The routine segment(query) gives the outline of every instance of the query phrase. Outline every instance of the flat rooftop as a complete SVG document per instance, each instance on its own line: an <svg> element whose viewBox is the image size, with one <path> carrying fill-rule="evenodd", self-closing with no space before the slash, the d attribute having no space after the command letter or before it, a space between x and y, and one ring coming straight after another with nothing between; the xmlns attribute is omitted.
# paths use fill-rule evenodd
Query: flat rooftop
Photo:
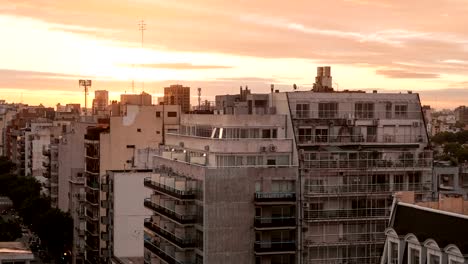
<svg viewBox="0 0 468 264"><path fill-rule="evenodd" d="M27 259L31 260L35 258L32 252L24 243L20 242L0 242L0 259L8 259L12 258L17 259Z"/></svg>

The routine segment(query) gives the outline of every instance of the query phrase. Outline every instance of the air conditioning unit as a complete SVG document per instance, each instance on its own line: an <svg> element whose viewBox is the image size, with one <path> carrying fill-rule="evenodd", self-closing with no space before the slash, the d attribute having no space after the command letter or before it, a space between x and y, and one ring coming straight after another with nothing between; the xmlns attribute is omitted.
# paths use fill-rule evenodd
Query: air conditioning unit
<svg viewBox="0 0 468 264"><path fill-rule="evenodd" d="M269 147L269 151L272 152L276 152L277 151L277 147L274 145L270 145Z"/></svg>
<svg viewBox="0 0 468 264"><path fill-rule="evenodd" d="M268 149L264 146L261 146L259 151L262 152L266 152L267 150Z"/></svg>

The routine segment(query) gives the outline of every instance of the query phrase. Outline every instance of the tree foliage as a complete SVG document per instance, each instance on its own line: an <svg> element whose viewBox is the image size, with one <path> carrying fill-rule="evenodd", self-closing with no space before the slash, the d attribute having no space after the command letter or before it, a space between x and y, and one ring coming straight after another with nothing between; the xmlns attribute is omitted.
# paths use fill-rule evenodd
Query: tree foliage
<svg viewBox="0 0 468 264"><path fill-rule="evenodd" d="M69 214L50 207L50 202L48 198L41 196L40 192L41 186L39 182L31 177L17 176L10 173L14 165L4 158L0 158L0 195L7 196L12 200L15 208L23 220L23 223L30 226L31 230L39 236L43 244L54 258L59 259L63 252L71 248L73 236L73 223Z"/></svg>

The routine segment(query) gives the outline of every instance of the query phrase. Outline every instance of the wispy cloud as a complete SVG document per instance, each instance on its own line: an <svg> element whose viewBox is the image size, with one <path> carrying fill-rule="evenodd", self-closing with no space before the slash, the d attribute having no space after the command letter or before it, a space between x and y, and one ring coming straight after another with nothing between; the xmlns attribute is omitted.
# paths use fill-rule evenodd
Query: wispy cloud
<svg viewBox="0 0 468 264"><path fill-rule="evenodd" d="M158 69L182 70L198 70L219 69L227 69L232 68L232 66L216 65L199 65L188 63L151 63L149 64L118 64L118 66L127 67L147 68Z"/></svg>
<svg viewBox="0 0 468 264"><path fill-rule="evenodd" d="M439 78L439 74L432 73L414 72L402 70L376 70L376 74L383 75L389 78L400 78L405 79L409 78L424 79L430 79Z"/></svg>

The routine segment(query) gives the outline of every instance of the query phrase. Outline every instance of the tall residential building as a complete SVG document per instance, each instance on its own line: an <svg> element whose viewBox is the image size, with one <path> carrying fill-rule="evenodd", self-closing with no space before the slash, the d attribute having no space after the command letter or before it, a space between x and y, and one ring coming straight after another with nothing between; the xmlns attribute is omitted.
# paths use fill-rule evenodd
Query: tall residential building
<svg viewBox="0 0 468 264"><path fill-rule="evenodd" d="M152 210L152 216L145 221L145 263L296 263L297 226L296 191L297 168L295 163L293 139L287 115L191 115L181 115L180 133L166 133L166 143L160 155L154 157L155 173L143 183L152 193L144 202L145 207Z"/></svg>
<svg viewBox="0 0 468 264"><path fill-rule="evenodd" d="M463 124L468 124L468 107L464 106L458 106L460 107L455 108L454 112L456 121L457 121Z"/></svg>
<svg viewBox="0 0 468 264"><path fill-rule="evenodd" d="M429 148L427 135L418 94L386 94L354 92L327 92L317 93L300 91L274 95L280 102L287 100L294 128L296 146L299 152L300 212L301 245L298 249L303 257L302 263L378 263L385 239L384 232L389 220L393 192L404 190L415 191L418 199L430 197L432 189L432 152Z"/></svg>
<svg viewBox="0 0 468 264"><path fill-rule="evenodd" d="M166 134L165 151L153 161L157 174L145 181L145 185L153 190L154 194L144 202L154 212L154 216L146 223L145 248L146 263L174 262L201 263L339 263L378 263L385 241L384 231L389 221L393 193L397 191L414 191L418 201L432 197L432 152L429 148L427 132L418 94L367 93L360 91L333 92L330 69L321 69L313 91L278 92L272 85L271 94L251 95L247 89L233 99L225 96L216 98L218 115L198 115L182 116L180 134ZM297 224L291 226L292 217Z"/></svg>
<svg viewBox="0 0 468 264"><path fill-rule="evenodd" d="M182 85L176 84L164 88L164 104L167 105L180 105L181 107L181 111L184 113L188 113L190 110L190 87L185 87Z"/></svg>
<svg viewBox="0 0 468 264"><path fill-rule="evenodd" d="M108 221L102 221L106 216L109 220L108 210L109 202L108 192L101 186L108 184L105 180L108 171L117 170L125 171L137 169L137 155L141 149L157 149L164 140L164 131L178 131L180 106L150 105L133 105L127 104L124 116L110 116L110 124L88 127L85 137L85 184L86 202L85 206L86 222L85 242L86 246L85 259L88 263L96 263L109 260L113 253L113 239L105 235L111 233L111 227ZM114 199L123 199L134 194L130 189L128 192L114 193ZM123 230L114 230L113 237L119 237L115 232L127 232ZM139 247L129 241L127 247Z"/></svg>
<svg viewBox="0 0 468 264"><path fill-rule="evenodd" d="M92 103L92 111L93 115L104 115L108 113L109 97L108 91L106 90L96 90L95 92L95 96Z"/></svg>

